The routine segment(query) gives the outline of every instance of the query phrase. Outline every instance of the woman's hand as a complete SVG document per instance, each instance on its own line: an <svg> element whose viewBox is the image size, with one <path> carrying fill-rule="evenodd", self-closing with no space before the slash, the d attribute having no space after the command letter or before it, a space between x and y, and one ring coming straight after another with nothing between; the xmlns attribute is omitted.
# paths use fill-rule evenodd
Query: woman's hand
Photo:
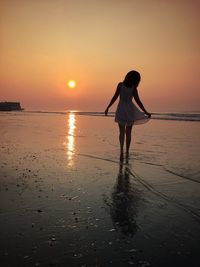
<svg viewBox="0 0 200 267"><path fill-rule="evenodd" d="M108 108L106 108L105 112L105 116L107 116L108 112Z"/></svg>
<svg viewBox="0 0 200 267"><path fill-rule="evenodd" d="M148 112L146 112L146 115L149 117L147 118L151 118L151 114Z"/></svg>

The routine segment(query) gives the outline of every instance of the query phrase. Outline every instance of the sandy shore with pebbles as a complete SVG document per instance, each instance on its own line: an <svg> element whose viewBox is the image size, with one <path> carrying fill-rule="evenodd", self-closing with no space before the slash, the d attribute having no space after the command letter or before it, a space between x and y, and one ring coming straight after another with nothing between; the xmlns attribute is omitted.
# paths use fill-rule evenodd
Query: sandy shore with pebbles
<svg viewBox="0 0 200 267"><path fill-rule="evenodd" d="M0 150L0 225L1 231L0 250L1 266L142 266L196 266L199 255L200 214L199 209L200 200L199 195L198 148L199 144L198 137L199 126L192 122L151 121L146 125L134 127L133 134L133 142L129 162L120 164L119 155L117 126L113 122L113 118L52 114L0 113L0 133L1 139ZM186 136L182 135L185 131Z"/></svg>

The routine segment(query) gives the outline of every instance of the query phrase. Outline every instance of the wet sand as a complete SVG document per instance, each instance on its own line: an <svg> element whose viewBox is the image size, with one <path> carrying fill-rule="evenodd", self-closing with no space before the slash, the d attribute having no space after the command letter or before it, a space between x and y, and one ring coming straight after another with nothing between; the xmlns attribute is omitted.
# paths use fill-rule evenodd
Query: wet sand
<svg viewBox="0 0 200 267"><path fill-rule="evenodd" d="M200 185L198 165L199 137L199 123L162 121L155 120L134 129L133 138L129 162L121 164L119 160L118 138L117 127L111 118L69 115L41 114L28 114L22 113L5 113L0 115L1 130L0 179L0 225L1 231L0 250L1 266L142 266L198 266L199 258L200 222Z"/></svg>

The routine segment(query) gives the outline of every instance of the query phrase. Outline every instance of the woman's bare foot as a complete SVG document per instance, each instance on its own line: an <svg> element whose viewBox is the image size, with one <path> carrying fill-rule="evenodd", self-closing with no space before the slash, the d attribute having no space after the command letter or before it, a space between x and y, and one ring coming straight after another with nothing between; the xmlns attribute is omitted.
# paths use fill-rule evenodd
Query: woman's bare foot
<svg viewBox="0 0 200 267"><path fill-rule="evenodd" d="M122 151L120 154L120 162L123 162L124 156Z"/></svg>

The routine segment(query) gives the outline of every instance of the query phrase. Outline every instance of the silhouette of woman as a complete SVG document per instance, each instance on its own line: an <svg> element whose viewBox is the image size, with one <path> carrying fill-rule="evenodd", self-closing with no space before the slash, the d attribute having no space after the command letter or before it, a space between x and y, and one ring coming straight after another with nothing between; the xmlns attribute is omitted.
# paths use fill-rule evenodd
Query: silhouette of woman
<svg viewBox="0 0 200 267"><path fill-rule="evenodd" d="M131 71L126 74L124 81L119 83L115 93L105 111L105 115L107 116L109 109L120 96L120 101L119 101L115 115L115 122L117 122L119 126L119 130L120 152L120 161L123 161L123 154L124 140L126 135L126 157L128 160L129 154L129 149L131 142L131 134L133 125L140 124L148 121L151 116L150 112L147 112L142 103L139 97L137 88L140 82L141 78L140 73L136 71ZM142 111L137 108L132 101L133 97Z"/></svg>

